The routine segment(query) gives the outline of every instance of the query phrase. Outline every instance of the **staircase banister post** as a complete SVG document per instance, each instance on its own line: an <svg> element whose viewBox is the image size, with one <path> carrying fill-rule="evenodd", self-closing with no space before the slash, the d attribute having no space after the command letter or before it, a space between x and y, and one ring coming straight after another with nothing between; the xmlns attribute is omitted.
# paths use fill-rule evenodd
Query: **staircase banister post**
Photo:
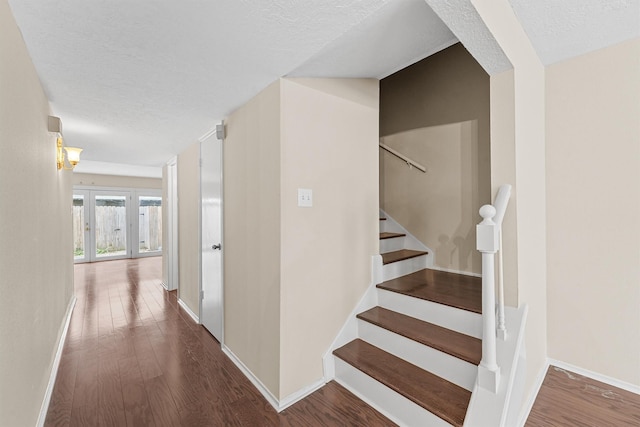
<svg viewBox="0 0 640 427"><path fill-rule="evenodd" d="M500 369L497 363L495 297L495 266L494 261L495 255L499 248L499 227L493 220L496 214L496 209L491 205L485 205L480 208L480 214L484 220L476 226L477 242L477 250L482 253L482 313L483 323L482 358L478 370L478 377L477 381L479 386L497 394L500 378Z"/></svg>

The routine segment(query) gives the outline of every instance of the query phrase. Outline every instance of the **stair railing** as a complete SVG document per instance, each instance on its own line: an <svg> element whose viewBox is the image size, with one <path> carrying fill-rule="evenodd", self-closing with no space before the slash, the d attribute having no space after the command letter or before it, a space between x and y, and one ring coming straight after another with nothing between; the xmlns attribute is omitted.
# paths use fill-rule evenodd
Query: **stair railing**
<svg viewBox="0 0 640 427"><path fill-rule="evenodd" d="M381 148L393 155L404 161L410 168L414 167L424 173L426 173L426 167L420 164L399 152L387 145L383 143L379 143L380 148Z"/></svg>
<svg viewBox="0 0 640 427"><path fill-rule="evenodd" d="M496 335L506 340L506 329L504 315L504 296L502 262L502 240L501 233L502 223L510 195L511 185L502 185L499 190L494 205L485 205L480 208L480 214L483 219L481 223L477 225L477 249L482 253L482 310L483 324L482 357L478 370L478 385L497 394L500 379L500 368L497 363ZM495 254L499 252L498 291L499 296L498 311L498 321L496 327L495 262Z"/></svg>

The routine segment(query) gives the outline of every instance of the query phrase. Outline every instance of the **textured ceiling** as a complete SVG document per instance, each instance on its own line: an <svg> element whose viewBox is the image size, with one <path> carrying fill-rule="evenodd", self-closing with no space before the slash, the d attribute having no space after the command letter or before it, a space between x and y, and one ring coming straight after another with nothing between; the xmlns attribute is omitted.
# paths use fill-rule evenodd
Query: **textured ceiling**
<svg viewBox="0 0 640 427"><path fill-rule="evenodd" d="M640 0L510 0L513 9L528 36L542 63L547 65L634 38L640 37Z"/></svg>
<svg viewBox="0 0 640 427"><path fill-rule="evenodd" d="M511 64L487 28L474 7L469 0L425 0L429 5L448 26L489 75L512 68Z"/></svg>
<svg viewBox="0 0 640 427"><path fill-rule="evenodd" d="M56 116L61 116L66 144L85 148L77 171L159 176L159 166L215 127L218 122L280 76L357 77L384 77L460 40L490 74L511 66L478 16L469 0L191 0L187 1L135 0L88 1L84 0L8 0ZM545 64L638 36L638 0L509 0Z"/></svg>

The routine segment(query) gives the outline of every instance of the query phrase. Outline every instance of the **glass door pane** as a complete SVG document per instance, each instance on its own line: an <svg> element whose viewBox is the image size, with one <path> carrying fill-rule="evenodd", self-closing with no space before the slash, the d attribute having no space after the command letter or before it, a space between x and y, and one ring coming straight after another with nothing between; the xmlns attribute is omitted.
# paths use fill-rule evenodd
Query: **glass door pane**
<svg viewBox="0 0 640 427"><path fill-rule="evenodd" d="M85 214L85 198L83 194L73 194L73 230L74 252L74 261L79 262L85 260L85 249L86 245L85 238L85 230L89 227L88 220Z"/></svg>
<svg viewBox="0 0 640 427"><path fill-rule="evenodd" d="M128 195L120 194L96 194L94 200L95 206L94 210L95 220L94 230L95 246L95 259L114 258L122 258L128 256L128 235L127 204Z"/></svg>
<svg viewBox="0 0 640 427"><path fill-rule="evenodd" d="M139 221L138 219L139 241L138 252L140 255L145 254L158 254L162 249L162 197L158 196L139 196L138 199Z"/></svg>

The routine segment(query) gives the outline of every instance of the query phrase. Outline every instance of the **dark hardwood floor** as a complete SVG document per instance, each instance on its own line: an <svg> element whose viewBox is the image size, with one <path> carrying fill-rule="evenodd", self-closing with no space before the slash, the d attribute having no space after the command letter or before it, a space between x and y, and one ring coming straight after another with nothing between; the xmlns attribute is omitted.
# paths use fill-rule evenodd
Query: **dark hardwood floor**
<svg viewBox="0 0 640 427"><path fill-rule="evenodd" d="M569 426L592 427L621 427L640 426L640 395L635 394L554 366L550 366L526 423L525 427L552 427Z"/></svg>
<svg viewBox="0 0 640 427"><path fill-rule="evenodd" d="M202 327L196 324L178 305L175 292L166 292L161 285L161 258L132 259L75 265L75 288L77 303L73 313L45 425L50 426L274 426L390 426L394 424L333 381L306 398L278 414L221 350L218 342Z"/></svg>

